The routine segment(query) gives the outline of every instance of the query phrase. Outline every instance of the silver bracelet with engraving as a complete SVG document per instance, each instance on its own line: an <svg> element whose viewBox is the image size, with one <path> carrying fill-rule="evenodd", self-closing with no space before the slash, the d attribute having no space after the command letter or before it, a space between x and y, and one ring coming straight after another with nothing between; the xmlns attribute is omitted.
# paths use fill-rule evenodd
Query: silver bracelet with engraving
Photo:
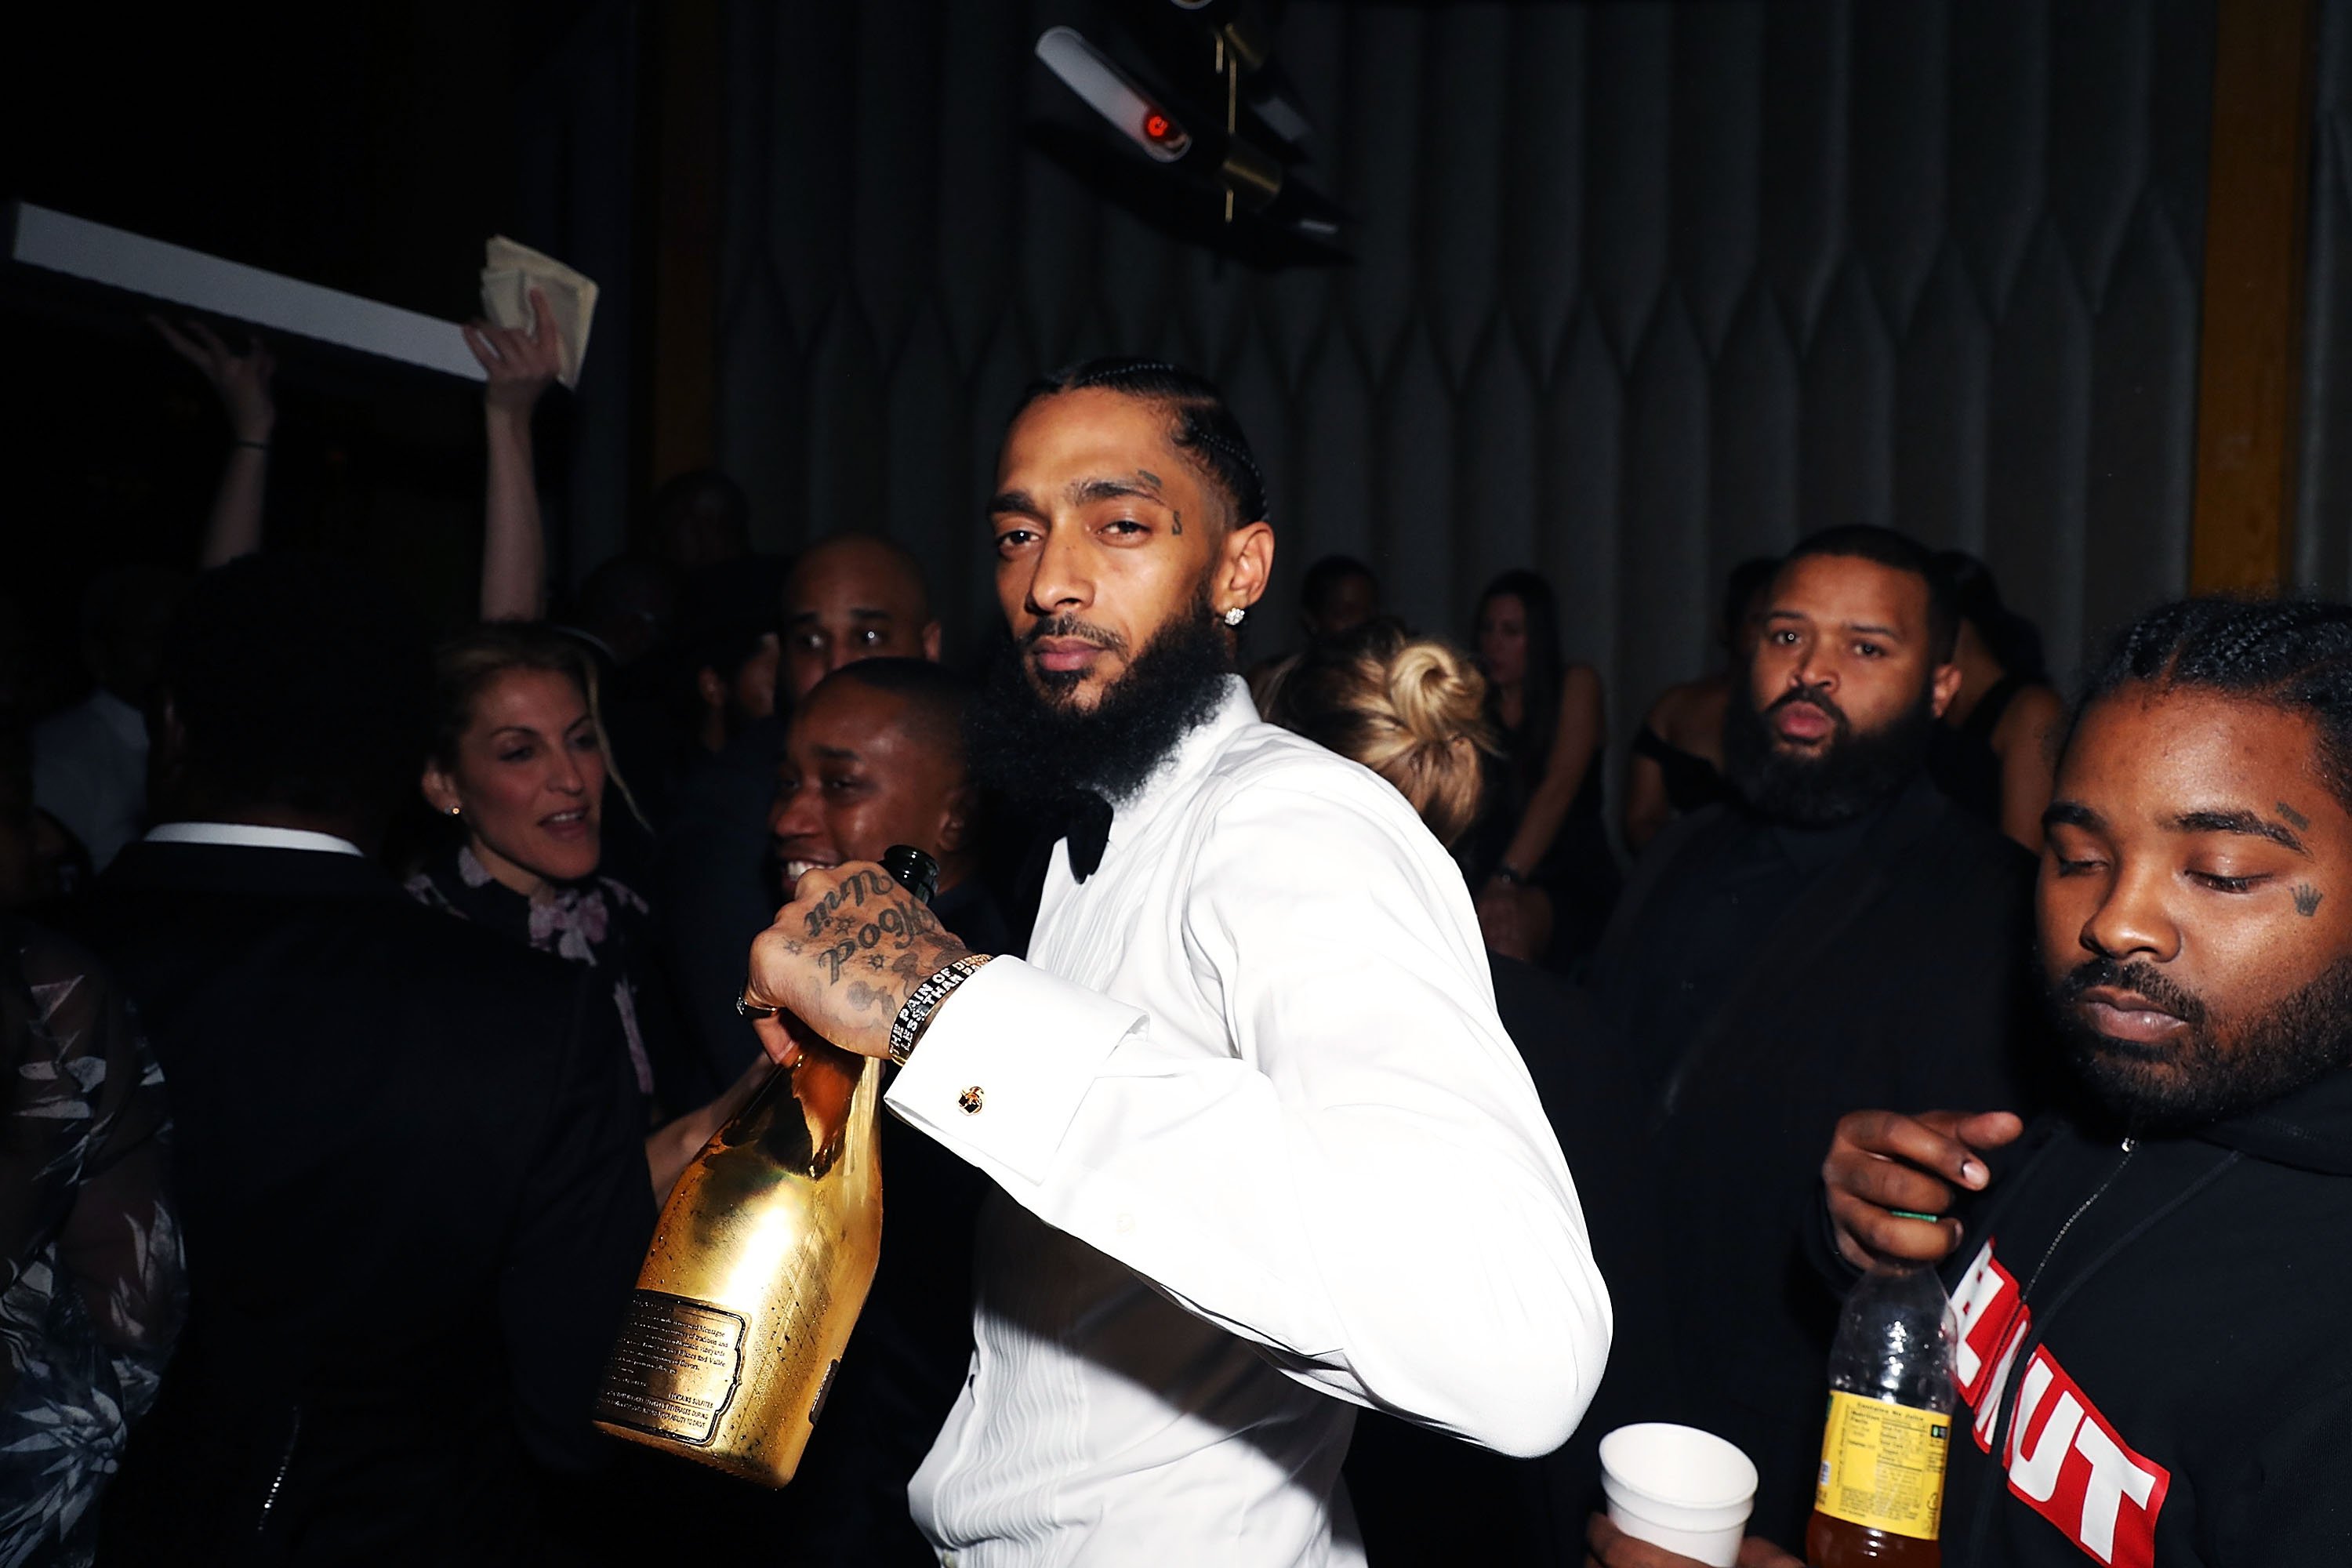
<svg viewBox="0 0 2352 1568"><path fill-rule="evenodd" d="M890 1028L888 1054L894 1064L904 1065L937 1007L946 997L991 961L991 954L969 954L940 969L919 984L895 1017Z"/></svg>

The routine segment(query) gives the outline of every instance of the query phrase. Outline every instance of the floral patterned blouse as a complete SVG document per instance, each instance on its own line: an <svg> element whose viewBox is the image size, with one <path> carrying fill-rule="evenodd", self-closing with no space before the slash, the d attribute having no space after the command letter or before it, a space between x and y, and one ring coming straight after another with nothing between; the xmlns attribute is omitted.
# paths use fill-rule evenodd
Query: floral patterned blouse
<svg viewBox="0 0 2352 1568"><path fill-rule="evenodd" d="M0 916L0 1049L6 1075L0 1091L0 1567L89 1563L96 1532L95 1498L114 1470L130 1425L151 1405L185 1304L181 1238L167 1191L169 1127L160 1071L123 1000L88 954L37 927Z"/></svg>
<svg viewBox="0 0 2352 1568"><path fill-rule="evenodd" d="M497 882L467 845L438 858L405 883L407 892L421 902L487 926L527 942L531 947L610 973L614 1000L641 1094L651 1097L656 1083L646 1043L647 1027L660 1013L659 1004L648 1007L648 978L640 966L653 963L657 952L650 931L651 912L646 900L624 883L603 874L556 888L551 898L531 900Z"/></svg>

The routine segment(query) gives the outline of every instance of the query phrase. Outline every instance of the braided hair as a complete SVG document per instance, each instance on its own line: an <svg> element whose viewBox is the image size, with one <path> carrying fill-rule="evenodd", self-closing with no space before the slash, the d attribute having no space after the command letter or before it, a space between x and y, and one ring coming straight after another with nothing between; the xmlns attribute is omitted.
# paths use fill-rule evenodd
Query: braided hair
<svg viewBox="0 0 2352 1568"><path fill-rule="evenodd" d="M2338 799L2352 810L2352 606L2314 600L2247 600L2197 598L2167 604L2141 616L2118 635L2088 681L2075 718L2131 683L2146 682L2161 688L2195 687L2264 703L2310 720L2318 732L2318 762L2324 779Z"/></svg>
<svg viewBox="0 0 2352 1568"><path fill-rule="evenodd" d="M1110 355L1064 367L1029 384L1013 412L1015 418L1039 399L1066 392L1101 389L1159 405L1174 416L1171 443L1220 488L1232 510L1233 525L1264 520L1268 512L1264 478L1247 439L1219 388L1204 376L1170 362Z"/></svg>

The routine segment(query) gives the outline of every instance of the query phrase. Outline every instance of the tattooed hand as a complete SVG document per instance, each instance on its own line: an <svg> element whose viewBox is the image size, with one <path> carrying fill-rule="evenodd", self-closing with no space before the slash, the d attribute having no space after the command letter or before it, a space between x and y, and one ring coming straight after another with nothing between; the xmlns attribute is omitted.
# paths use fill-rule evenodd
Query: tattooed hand
<svg viewBox="0 0 2352 1568"><path fill-rule="evenodd" d="M833 1045L866 1056L887 1057L890 1024L919 985L930 974L970 952L878 865L854 861L836 868L812 869L800 878L793 899L752 945L745 999L751 1004L779 1007ZM771 1055L782 1060L789 1036L782 1016L755 1024Z"/></svg>

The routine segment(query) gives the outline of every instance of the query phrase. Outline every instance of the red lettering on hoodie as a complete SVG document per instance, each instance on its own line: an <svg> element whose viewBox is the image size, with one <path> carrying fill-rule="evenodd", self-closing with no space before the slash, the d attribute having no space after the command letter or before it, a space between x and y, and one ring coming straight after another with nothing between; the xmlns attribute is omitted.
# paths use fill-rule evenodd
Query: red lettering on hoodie
<svg viewBox="0 0 2352 1568"><path fill-rule="evenodd" d="M1955 1379L1961 1394L1973 1408L1979 1404L1985 1388L2001 1368L2002 1350L2021 1332L2029 1319L2015 1278L1995 1258L1993 1239L1988 1238L1952 1298L1959 1334L1955 1351Z"/></svg>
<svg viewBox="0 0 2352 1568"><path fill-rule="evenodd" d="M2094 1559L2115 1568L2154 1568L2154 1528L2170 1483L2169 1470L2133 1450L2045 1346L2037 1346L2026 1362L2003 1458L2010 1490ZM1988 1451L2015 1360L2032 1321L2013 1276L1998 1262L1989 1238L1953 1298L1959 1338L1956 1350L1956 1379L1962 1400L1977 1413L1972 1431L1979 1447Z"/></svg>

